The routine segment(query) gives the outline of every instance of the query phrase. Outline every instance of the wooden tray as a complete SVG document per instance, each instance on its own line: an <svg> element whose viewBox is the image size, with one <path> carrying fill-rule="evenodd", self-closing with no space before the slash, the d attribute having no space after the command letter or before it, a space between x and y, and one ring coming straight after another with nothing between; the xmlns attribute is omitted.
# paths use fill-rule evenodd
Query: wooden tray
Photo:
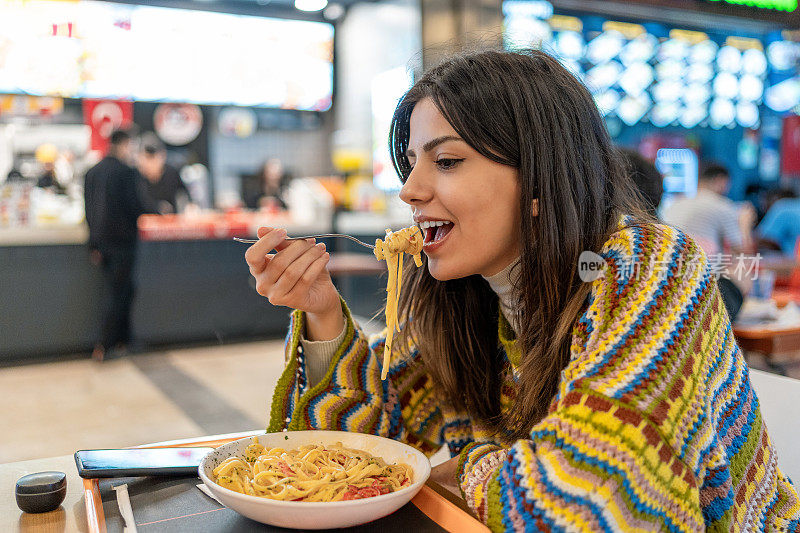
<svg viewBox="0 0 800 533"><path fill-rule="evenodd" d="M487 528L470 514L464 502L434 482L429 481L416 496L412 499L412 503L429 518L445 530L469 533L476 532L488 532ZM85 505L88 524L88 532L93 533L106 533L106 520L100 490L100 479L83 479ZM217 447L242 437L240 436L223 438L201 439L194 441L181 441L178 443L141 446L145 448L161 448L202 446Z"/></svg>

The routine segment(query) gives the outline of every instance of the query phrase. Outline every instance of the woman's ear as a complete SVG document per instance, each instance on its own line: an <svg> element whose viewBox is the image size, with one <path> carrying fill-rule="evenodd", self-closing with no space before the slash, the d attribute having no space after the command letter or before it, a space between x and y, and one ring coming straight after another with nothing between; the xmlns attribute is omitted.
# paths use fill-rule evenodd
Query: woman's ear
<svg viewBox="0 0 800 533"><path fill-rule="evenodd" d="M534 199L533 201L532 199L532 215L533 217L537 217L539 213L539 204L538 199Z"/></svg>

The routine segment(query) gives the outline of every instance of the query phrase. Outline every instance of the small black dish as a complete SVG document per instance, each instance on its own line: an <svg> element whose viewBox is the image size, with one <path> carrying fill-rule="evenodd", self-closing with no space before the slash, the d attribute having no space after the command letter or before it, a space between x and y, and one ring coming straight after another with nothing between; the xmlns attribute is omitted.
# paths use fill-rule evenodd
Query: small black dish
<svg viewBox="0 0 800 533"><path fill-rule="evenodd" d="M67 486L65 472L49 471L27 475L19 479L16 484L15 493L17 505L23 511L29 513L40 513L52 511L58 508L65 499Z"/></svg>

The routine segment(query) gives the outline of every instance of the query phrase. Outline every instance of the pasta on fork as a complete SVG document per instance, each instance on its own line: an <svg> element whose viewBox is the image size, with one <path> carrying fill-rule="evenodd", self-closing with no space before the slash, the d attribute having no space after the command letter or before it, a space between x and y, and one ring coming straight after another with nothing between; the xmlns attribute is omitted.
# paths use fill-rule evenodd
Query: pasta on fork
<svg viewBox="0 0 800 533"><path fill-rule="evenodd" d="M419 227L415 225L393 232L387 228L385 240L376 239L374 252L377 260L386 260L388 268L387 296L385 312L387 332L381 376L381 380L386 379L390 358L391 347L394 331L400 331L397 316L402 278L403 252L413 256L417 267L422 266L421 253L423 245L423 237Z"/></svg>

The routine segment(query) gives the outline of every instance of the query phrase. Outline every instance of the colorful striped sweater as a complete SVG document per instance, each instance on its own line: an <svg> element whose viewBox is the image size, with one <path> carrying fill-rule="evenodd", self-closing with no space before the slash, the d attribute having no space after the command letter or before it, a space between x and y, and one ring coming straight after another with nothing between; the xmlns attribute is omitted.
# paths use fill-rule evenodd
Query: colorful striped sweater
<svg viewBox="0 0 800 533"><path fill-rule="evenodd" d="M304 313L294 311L286 346L287 362L273 398L269 430L335 429L376 434L401 440L429 454L446 445L459 460L458 477L463 496L479 518L495 531L800 531L800 501L789 479L781 473L742 357L704 254L690 239L675 229L657 224L622 228L606 243L601 254L607 264L602 276L594 281L585 311L574 326L570 358L546 417L530 429L530 439L503 442L465 414L453 411L441 401L416 349L408 358L393 356L386 382L380 380L384 336L367 340L345 309L348 330L322 381L310 388L306 382L300 334L304 329ZM516 392L515 374L520 354L507 321L500 315L498 337L508 359L500 401L504 409L510 408Z"/></svg>

